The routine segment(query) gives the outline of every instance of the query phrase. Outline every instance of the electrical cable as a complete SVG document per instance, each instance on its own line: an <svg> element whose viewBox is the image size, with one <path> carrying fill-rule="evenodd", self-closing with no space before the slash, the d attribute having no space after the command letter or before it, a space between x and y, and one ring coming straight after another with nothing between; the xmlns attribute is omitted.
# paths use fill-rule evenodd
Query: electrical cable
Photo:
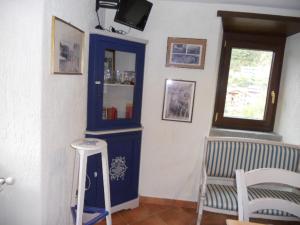
<svg viewBox="0 0 300 225"><path fill-rule="evenodd" d="M123 35L127 35L131 30L130 26L128 30L127 32L123 30L119 29L121 30L116 29L112 26L109 27L109 29L104 28L106 27L101 26L101 24L98 11L100 10L96 10L97 19L98 21L98 25L94 27L97 29L104 30L114 33L117 33Z"/></svg>
<svg viewBox="0 0 300 225"><path fill-rule="evenodd" d="M99 15L97 10L96 13L98 21L98 25L94 28L103 30L105 29L101 26Z"/></svg>
<svg viewBox="0 0 300 225"><path fill-rule="evenodd" d="M74 184L75 172L76 156L77 156L75 152L75 154L73 162L73 168L72 183L72 190L73 192ZM86 175L88 182L88 186L89 187L85 188L85 191L89 190L91 186L91 180L88 174L86 174ZM77 199L78 190L76 190L75 196ZM71 193L71 199L72 201L72 197L73 193Z"/></svg>
<svg viewBox="0 0 300 225"><path fill-rule="evenodd" d="M91 180L88 174L86 174L86 175L88 182L88 186L89 187L85 188L85 191L89 190L91 186Z"/></svg>
<svg viewBox="0 0 300 225"><path fill-rule="evenodd" d="M127 32L123 30L120 29L120 30L117 29L112 26L110 26L108 30L109 31L115 33L122 34L120 35L125 35L129 34L129 33L131 30L130 26Z"/></svg>

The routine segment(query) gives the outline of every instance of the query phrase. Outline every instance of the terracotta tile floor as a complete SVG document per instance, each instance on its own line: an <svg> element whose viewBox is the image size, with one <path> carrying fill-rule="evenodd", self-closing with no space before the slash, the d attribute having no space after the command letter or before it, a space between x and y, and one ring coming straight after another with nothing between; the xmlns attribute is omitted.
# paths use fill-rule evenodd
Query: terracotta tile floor
<svg viewBox="0 0 300 225"><path fill-rule="evenodd" d="M138 208L131 210L126 210L115 213L112 215L113 225L194 225L196 222L196 214L195 209L191 209L178 207L156 205L150 204L141 204ZM205 212L203 216L202 225L226 225L225 219L236 219L236 217L232 216L225 215ZM300 225L300 222L284 222L278 221L256 220L252 221L257 222L268 224L279 225ZM103 221L96 225L103 225L107 224Z"/></svg>

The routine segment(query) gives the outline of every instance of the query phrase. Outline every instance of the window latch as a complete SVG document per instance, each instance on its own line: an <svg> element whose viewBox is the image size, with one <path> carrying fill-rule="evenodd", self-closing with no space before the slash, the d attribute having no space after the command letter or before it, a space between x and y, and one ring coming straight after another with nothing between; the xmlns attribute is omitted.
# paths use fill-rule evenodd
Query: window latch
<svg viewBox="0 0 300 225"><path fill-rule="evenodd" d="M274 106L276 98L276 94L274 90L271 92L272 105L273 104Z"/></svg>

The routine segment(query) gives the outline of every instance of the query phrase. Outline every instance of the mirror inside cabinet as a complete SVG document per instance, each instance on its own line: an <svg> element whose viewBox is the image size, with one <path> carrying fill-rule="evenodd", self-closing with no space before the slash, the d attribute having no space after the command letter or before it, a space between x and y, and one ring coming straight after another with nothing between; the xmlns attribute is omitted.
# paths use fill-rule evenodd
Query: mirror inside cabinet
<svg viewBox="0 0 300 225"><path fill-rule="evenodd" d="M134 89L136 77L136 54L134 53L113 50L111 49L105 49L104 70L104 79L102 117L103 120L130 119L132 118L133 109Z"/></svg>

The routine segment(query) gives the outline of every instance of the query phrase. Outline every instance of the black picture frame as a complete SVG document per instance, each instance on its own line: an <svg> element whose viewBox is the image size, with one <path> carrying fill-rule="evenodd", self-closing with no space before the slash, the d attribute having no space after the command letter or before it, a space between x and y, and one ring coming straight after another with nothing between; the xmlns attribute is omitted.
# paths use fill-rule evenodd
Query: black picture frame
<svg viewBox="0 0 300 225"><path fill-rule="evenodd" d="M165 85L162 116L162 120L166 120L192 123L193 112L195 93L196 85L196 81L178 80L170 79L166 79Z"/></svg>

